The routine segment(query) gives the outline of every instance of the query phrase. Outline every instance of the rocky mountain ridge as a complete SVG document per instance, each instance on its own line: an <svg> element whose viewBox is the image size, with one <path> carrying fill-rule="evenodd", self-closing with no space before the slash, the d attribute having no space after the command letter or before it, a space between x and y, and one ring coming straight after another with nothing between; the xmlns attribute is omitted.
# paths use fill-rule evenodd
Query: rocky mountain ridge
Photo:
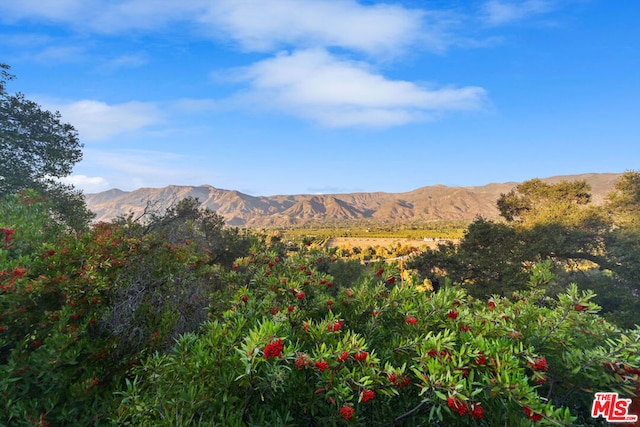
<svg viewBox="0 0 640 427"><path fill-rule="evenodd" d="M85 195L88 208L96 213L96 221L108 221L121 215L132 213L136 216L141 215L150 203L155 205L154 209L163 210L185 197L198 198L202 206L215 211L223 217L228 225L253 227L286 226L298 226L324 222L340 222L352 220L369 220L377 222L396 223L437 220L468 220L480 215L487 218L495 218L499 215L495 202L501 194L509 191L516 186L516 182L467 187L450 187L442 185L427 186L405 193L387 193L383 192L307 195L252 196L233 190L219 189L209 185L195 186L169 186L161 188L142 188L127 192L116 189ZM544 182L553 183L563 181L584 180L592 186L593 203L601 203L620 174L608 173L559 176L543 178Z"/></svg>

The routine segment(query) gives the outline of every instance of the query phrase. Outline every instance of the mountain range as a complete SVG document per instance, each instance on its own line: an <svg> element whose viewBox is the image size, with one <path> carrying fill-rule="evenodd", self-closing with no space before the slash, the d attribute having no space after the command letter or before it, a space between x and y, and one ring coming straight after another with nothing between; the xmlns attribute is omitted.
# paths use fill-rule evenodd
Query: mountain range
<svg viewBox="0 0 640 427"><path fill-rule="evenodd" d="M493 183L481 186L453 187L441 185L425 186L409 192L397 193L371 192L312 195L308 194L292 195L252 196L233 190L219 189L209 185L193 186L169 186L161 188L142 188L132 191L124 191L116 189L85 195L88 208L96 213L96 221L107 221L132 212L134 217L142 214L149 205L160 212L180 200L188 197L197 198L202 206L215 211L225 219L226 224L234 226L259 227L276 227L299 226L322 223L335 223L353 220L366 220L378 223L402 223L441 220L469 220L479 215L489 219L499 217L496 201L502 193L507 193L516 186L517 182ZM591 185L592 203L599 204L612 189L620 174L610 173L597 174L596 173L541 178L549 184L563 181L584 180Z"/></svg>

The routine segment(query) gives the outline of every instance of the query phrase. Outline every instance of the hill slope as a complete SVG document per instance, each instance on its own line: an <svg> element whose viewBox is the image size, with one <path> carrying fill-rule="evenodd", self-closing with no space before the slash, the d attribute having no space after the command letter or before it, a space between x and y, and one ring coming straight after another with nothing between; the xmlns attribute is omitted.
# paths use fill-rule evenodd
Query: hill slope
<svg viewBox="0 0 640 427"><path fill-rule="evenodd" d="M290 226L321 222L367 219L377 222L399 222L442 220L467 220L479 215L488 218L497 218L496 200L501 194L509 191L518 184L516 182L470 187L449 187L441 185L429 186L403 193L387 193L381 192L320 195L283 195L254 197L237 191L218 189L211 186L169 186L162 188L143 188L128 192L114 189L99 193L85 195L88 208L97 214L96 221L108 221L118 216L131 212L136 216L142 214L149 203L155 203L155 209L163 209L186 197L198 198L202 205L223 216L228 225L257 227L262 226ZM543 178L545 182L553 183L565 180L585 180L592 186L593 203L601 203L620 174L583 174Z"/></svg>

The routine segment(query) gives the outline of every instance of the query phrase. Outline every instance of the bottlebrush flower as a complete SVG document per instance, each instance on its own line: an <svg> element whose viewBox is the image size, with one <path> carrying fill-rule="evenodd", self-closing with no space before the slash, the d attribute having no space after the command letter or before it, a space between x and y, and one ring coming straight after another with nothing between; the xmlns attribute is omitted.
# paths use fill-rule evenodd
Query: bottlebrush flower
<svg viewBox="0 0 640 427"><path fill-rule="evenodd" d="M340 330L343 325L343 322L339 320L337 320L332 324L327 325L327 329L330 331L332 331L336 332Z"/></svg>
<svg viewBox="0 0 640 427"><path fill-rule="evenodd" d="M324 361L316 361L314 364L315 367L319 369L320 372L322 372L328 368L328 362Z"/></svg>
<svg viewBox="0 0 640 427"><path fill-rule="evenodd" d="M385 270L381 267L375 272L376 276L381 277L384 271Z"/></svg>
<svg viewBox="0 0 640 427"><path fill-rule="evenodd" d="M341 363L344 362L348 361L349 353L345 351L338 356L337 361Z"/></svg>
<svg viewBox="0 0 640 427"><path fill-rule="evenodd" d="M10 243L13 239L13 236L15 232L15 230L10 228L0 228L0 233L1 231L4 235L4 239L6 244Z"/></svg>
<svg viewBox="0 0 640 427"><path fill-rule="evenodd" d="M364 403L374 399L375 395L374 391L367 389L365 389L362 393L361 401Z"/></svg>
<svg viewBox="0 0 640 427"><path fill-rule="evenodd" d="M541 356L533 362L528 362L529 366L535 371L547 371L548 369L547 361L545 356Z"/></svg>
<svg viewBox="0 0 640 427"><path fill-rule="evenodd" d="M359 351L361 352L357 352L354 356L354 359L357 361L364 361L367 359L368 355L368 353L364 351Z"/></svg>
<svg viewBox="0 0 640 427"><path fill-rule="evenodd" d="M485 365L487 361L487 360L483 353L481 352L480 351L478 358L476 359L476 363L479 365Z"/></svg>
<svg viewBox="0 0 640 427"><path fill-rule="evenodd" d="M459 311L450 311L449 313L448 311L447 317L454 320L457 319L459 313L457 312Z"/></svg>
<svg viewBox="0 0 640 427"><path fill-rule="evenodd" d="M411 316L406 316L405 319L406 323L413 325L415 325L417 323L417 319L415 317Z"/></svg>
<svg viewBox="0 0 640 427"><path fill-rule="evenodd" d="M355 412L353 408L349 406L344 406L340 408L340 413L343 418L347 420L351 419L353 417L354 413Z"/></svg>
<svg viewBox="0 0 640 427"><path fill-rule="evenodd" d="M303 300L305 297L306 296L304 292L299 292L296 294L296 298L299 300Z"/></svg>
<svg viewBox="0 0 640 427"><path fill-rule="evenodd" d="M577 306L576 304L574 308L575 310L576 311L582 311L587 309L588 307L588 306L577 304Z"/></svg>
<svg viewBox="0 0 640 427"><path fill-rule="evenodd" d="M490 311L493 311L495 309L496 305L494 301L489 301L488 304Z"/></svg>
<svg viewBox="0 0 640 427"><path fill-rule="evenodd" d="M280 338L266 345L263 351L264 357L266 359L278 357L282 357L283 343Z"/></svg>
<svg viewBox="0 0 640 427"><path fill-rule="evenodd" d="M523 410L524 410L527 417L537 422L538 421L542 420L542 415L537 413L532 412L532 411L529 407L525 406L523 406Z"/></svg>
<svg viewBox="0 0 640 427"><path fill-rule="evenodd" d="M472 405L471 416L474 418L482 419L483 417L483 407L478 404L474 404Z"/></svg>
<svg viewBox="0 0 640 427"><path fill-rule="evenodd" d="M302 353L304 354L299 354L295 361L295 364L298 370L301 370L305 368L311 364L311 361L306 354Z"/></svg>
<svg viewBox="0 0 640 427"><path fill-rule="evenodd" d="M459 415L459 416L463 416L467 411L467 407L465 403L457 400L452 397L447 398L447 403L449 407L452 411L457 411Z"/></svg>
<svg viewBox="0 0 640 427"><path fill-rule="evenodd" d="M21 268L16 267L13 271L13 275L18 278L22 278L27 271L27 269Z"/></svg>
<svg viewBox="0 0 640 427"><path fill-rule="evenodd" d="M396 280L397 279L393 276L391 277L386 280L387 284L394 284Z"/></svg>

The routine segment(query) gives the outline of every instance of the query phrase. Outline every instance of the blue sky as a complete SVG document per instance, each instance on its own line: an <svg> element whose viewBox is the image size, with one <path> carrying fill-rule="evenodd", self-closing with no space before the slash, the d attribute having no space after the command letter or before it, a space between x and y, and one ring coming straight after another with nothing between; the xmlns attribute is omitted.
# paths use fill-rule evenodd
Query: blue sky
<svg viewBox="0 0 640 427"><path fill-rule="evenodd" d="M84 145L84 157L67 180L87 192L171 185L207 185L259 195L372 191L403 192L429 185L474 185L589 172L620 172L640 169L640 2L633 0L440 0L429 1L279 0L0 0L0 61L9 64L17 78L8 86L9 91L19 91L47 108L61 111L64 120L75 126Z"/></svg>

